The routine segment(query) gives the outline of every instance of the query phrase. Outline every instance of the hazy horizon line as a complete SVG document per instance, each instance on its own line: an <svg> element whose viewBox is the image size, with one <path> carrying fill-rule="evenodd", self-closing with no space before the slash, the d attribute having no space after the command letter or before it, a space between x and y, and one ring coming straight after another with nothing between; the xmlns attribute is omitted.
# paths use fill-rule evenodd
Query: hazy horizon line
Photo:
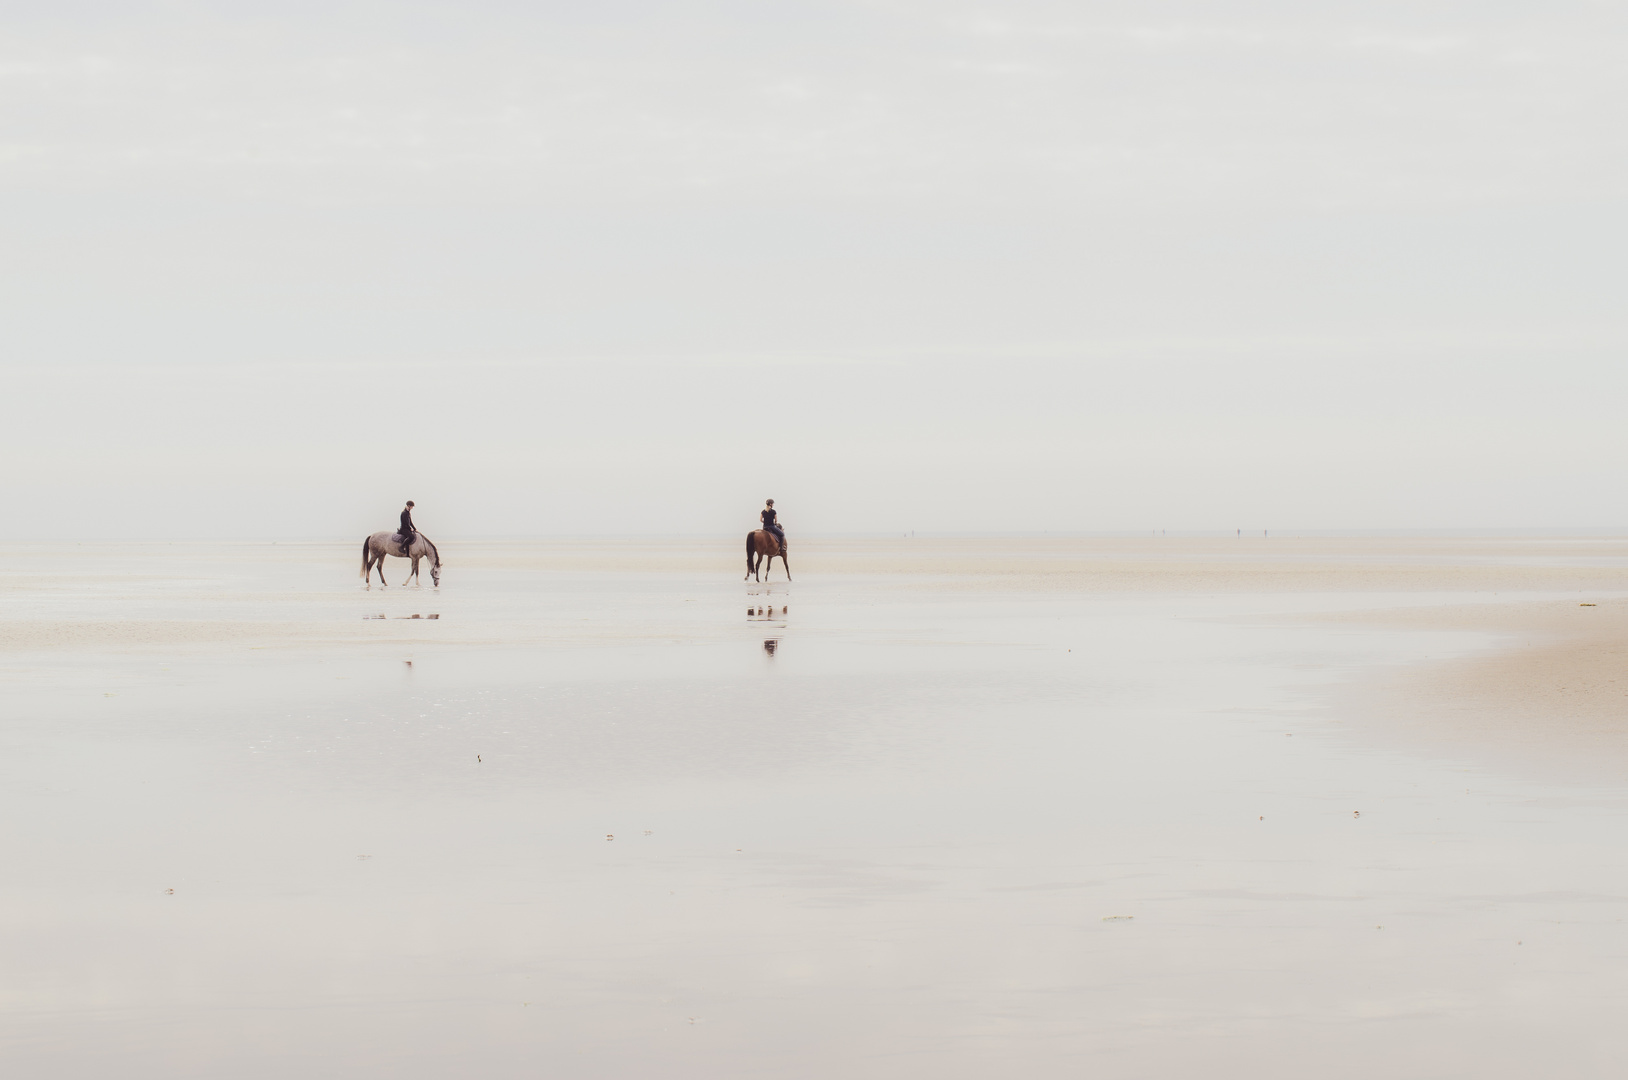
<svg viewBox="0 0 1628 1080"><path fill-rule="evenodd" d="M940 540L1121 539L1533 539L1628 539L1628 526L1570 526L1558 527L1397 528L1165 529L1113 530L918 530L914 531L884 530L799 533L794 539L809 541L907 539ZM0 538L0 544L190 544L221 543L264 546L346 544L358 542L354 537L291 536L272 538L240 536L53 536ZM656 540L738 542L715 532L606 532L597 531L532 534L444 534L436 543L650 542Z"/></svg>

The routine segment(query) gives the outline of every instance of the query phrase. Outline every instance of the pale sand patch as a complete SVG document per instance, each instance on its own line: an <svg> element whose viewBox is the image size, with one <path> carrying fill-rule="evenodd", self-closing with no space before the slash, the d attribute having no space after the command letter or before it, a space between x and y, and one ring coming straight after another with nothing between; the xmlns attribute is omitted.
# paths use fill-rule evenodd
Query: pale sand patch
<svg viewBox="0 0 1628 1080"><path fill-rule="evenodd" d="M31 620L0 622L0 651L61 650L96 650L129 647L180 646L194 645L275 646L377 641L388 636L392 640L417 641L445 640L435 629L420 627L424 620L390 620L390 626L374 632L337 626L323 626L314 630L310 623L284 622L237 622L222 620L101 620L67 621Z"/></svg>
<svg viewBox="0 0 1628 1080"><path fill-rule="evenodd" d="M1341 698L1339 713L1354 730L1392 744L1429 746L1435 751L1528 774L1586 782L1619 783L1628 778L1628 598L1483 604L1352 613L1339 621L1410 630L1465 630L1497 635L1497 642L1489 651L1382 672L1351 686Z"/></svg>
<svg viewBox="0 0 1628 1080"><path fill-rule="evenodd" d="M248 649L296 649L444 644L470 647L530 645L610 645L672 640L683 631L668 626L634 627L520 625L513 628L459 625L457 621L393 618L383 619L355 619L340 623L123 620L119 621L55 621L33 620L0 622L0 654L43 652L79 652L89 656L139 650L186 650L189 655L217 653L226 658Z"/></svg>
<svg viewBox="0 0 1628 1080"><path fill-rule="evenodd" d="M289 632L289 628L208 620L188 621L125 620L121 621L8 621L0 622L0 650L69 649L96 649L112 647L242 642L268 636L279 637Z"/></svg>

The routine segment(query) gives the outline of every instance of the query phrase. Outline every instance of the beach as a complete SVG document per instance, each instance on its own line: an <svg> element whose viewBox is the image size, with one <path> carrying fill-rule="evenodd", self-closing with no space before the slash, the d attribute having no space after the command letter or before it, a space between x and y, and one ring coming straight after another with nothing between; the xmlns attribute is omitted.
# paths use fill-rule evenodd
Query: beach
<svg viewBox="0 0 1628 1080"><path fill-rule="evenodd" d="M355 543L9 543L0 552L0 802L9 825L0 839L0 1060L12 1075L95 1076L1073 1076L1611 1076L1627 1047L1615 1024L1628 995L1628 673L1628 541L1596 537L793 538L791 573L745 584L736 540L441 541L443 587L362 586Z"/></svg>

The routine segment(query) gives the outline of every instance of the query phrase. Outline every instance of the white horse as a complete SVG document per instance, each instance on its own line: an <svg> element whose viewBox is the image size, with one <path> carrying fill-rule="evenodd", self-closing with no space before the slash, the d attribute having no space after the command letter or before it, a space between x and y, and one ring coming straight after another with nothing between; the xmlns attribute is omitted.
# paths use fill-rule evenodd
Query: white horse
<svg viewBox="0 0 1628 1080"><path fill-rule="evenodd" d="M412 559L412 569L408 579L417 582L420 559L429 559L434 588L439 586L440 560L435 546L421 533L417 533L407 555L402 556L399 535L388 531L382 531L373 534L364 540L362 552L362 574L371 587L371 570L377 566L382 586L387 586L383 576L383 561L386 556L406 557Z"/></svg>

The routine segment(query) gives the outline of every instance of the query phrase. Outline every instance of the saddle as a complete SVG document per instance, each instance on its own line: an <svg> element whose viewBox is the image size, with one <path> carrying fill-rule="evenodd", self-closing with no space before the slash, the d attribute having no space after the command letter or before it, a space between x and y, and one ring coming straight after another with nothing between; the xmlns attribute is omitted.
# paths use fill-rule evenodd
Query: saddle
<svg viewBox="0 0 1628 1080"><path fill-rule="evenodd" d="M403 533L397 532L392 535L391 540L394 545L399 549L404 552L408 550L408 546L411 541ZM414 534L414 539L416 539L416 534Z"/></svg>

